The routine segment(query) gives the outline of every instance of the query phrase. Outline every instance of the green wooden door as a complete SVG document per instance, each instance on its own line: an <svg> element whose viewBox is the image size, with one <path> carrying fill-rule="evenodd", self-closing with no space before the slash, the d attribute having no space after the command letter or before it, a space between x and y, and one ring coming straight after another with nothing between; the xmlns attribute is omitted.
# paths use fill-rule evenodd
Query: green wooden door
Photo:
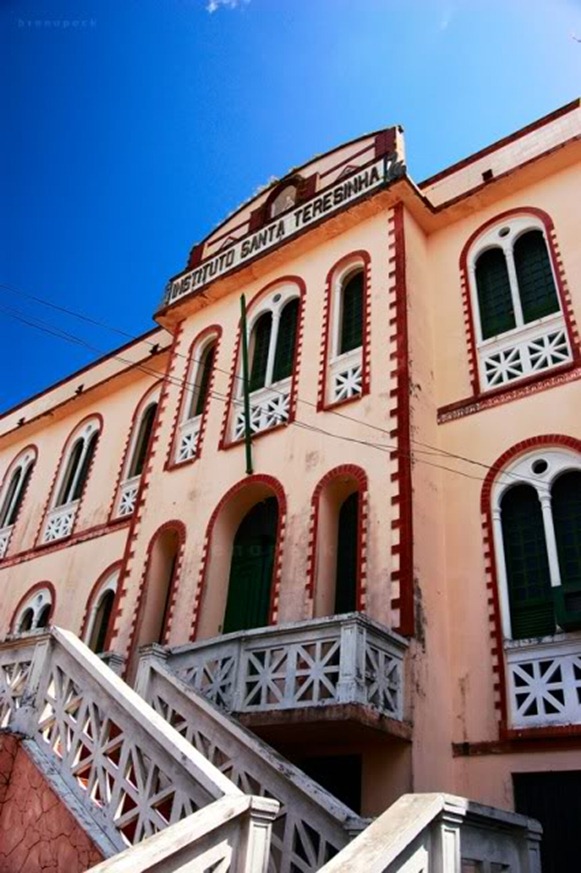
<svg viewBox="0 0 581 873"><path fill-rule="evenodd" d="M229 580L228 596L223 626L224 633L268 625L270 605L271 584L273 574L278 514L276 498L271 498L258 504L249 511L238 528L234 541Z"/></svg>

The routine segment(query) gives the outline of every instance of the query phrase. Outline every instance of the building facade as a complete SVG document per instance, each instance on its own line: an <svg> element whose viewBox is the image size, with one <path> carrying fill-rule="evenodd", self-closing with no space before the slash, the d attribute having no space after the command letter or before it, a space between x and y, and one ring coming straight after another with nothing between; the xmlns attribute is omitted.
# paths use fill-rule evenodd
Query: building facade
<svg viewBox="0 0 581 873"><path fill-rule="evenodd" d="M168 663L189 664L197 686L361 815L376 815L405 792L446 791L542 818L551 852L581 813L581 490L580 379L581 256L578 243L581 106L577 100L417 185L406 172L402 131L395 127L359 138L297 169L241 207L192 251L185 269L169 281L153 330L14 409L0 418L0 633L19 636L53 624L74 632L132 682L143 646L168 646ZM242 328L240 295L245 297L246 335Z"/></svg>

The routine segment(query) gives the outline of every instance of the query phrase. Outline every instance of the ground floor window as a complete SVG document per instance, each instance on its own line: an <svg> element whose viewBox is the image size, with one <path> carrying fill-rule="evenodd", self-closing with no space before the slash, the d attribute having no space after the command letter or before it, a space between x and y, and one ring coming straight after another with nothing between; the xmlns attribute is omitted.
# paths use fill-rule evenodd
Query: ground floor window
<svg viewBox="0 0 581 873"><path fill-rule="evenodd" d="M544 829L541 844L541 861L543 873L562 873L579 870L579 830L581 819L581 771L542 772L513 774L514 795L516 812L538 819Z"/></svg>

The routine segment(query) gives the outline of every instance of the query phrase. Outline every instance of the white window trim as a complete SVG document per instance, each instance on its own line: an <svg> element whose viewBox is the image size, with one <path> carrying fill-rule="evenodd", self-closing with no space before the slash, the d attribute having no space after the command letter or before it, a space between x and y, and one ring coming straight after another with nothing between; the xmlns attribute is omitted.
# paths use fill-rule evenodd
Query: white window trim
<svg viewBox="0 0 581 873"><path fill-rule="evenodd" d="M94 596L83 640L88 646L93 633L97 612L106 593L112 591L115 595L117 591L120 572L118 568L110 574L103 582Z"/></svg>
<svg viewBox="0 0 581 873"><path fill-rule="evenodd" d="M189 415L189 411L196 391L197 381L201 375L201 369L205 359L206 352L211 345L216 346L220 335L216 332L208 335L202 339L199 343L195 343L192 349L187 379L187 389L184 394L180 419L181 425L201 417L201 415Z"/></svg>
<svg viewBox="0 0 581 873"><path fill-rule="evenodd" d="M528 214L522 214L498 221L479 236L471 246L467 259L468 284L473 316L473 322L481 390L488 390L518 381L534 372L542 372L552 369L551 365L535 371L527 369L520 375L489 384L483 359L497 352L506 352L514 342L515 348L523 341L530 339L539 339L555 330L562 330L565 336L567 353L570 360L571 352L561 300L558 291L558 279L552 254L544 223L538 217ZM545 244L557 295L559 310L547 316L524 323L514 258L514 246L518 239L529 231L541 231ZM515 327L496 336L483 339L476 279L476 262L484 252L496 248L502 251L506 262L515 321ZM508 227L509 233L501 237L498 232Z"/></svg>
<svg viewBox="0 0 581 873"><path fill-rule="evenodd" d="M69 442L69 447L61 462L56 484L54 490L50 509L58 509L74 505L79 500L64 500L61 502L57 502L62 488L70 457L73 450L79 439L83 439L83 448L79 458L75 472L68 489L69 494L74 493L87 453L90 440L94 433L100 433L100 424L97 418L92 418L71 435Z"/></svg>
<svg viewBox="0 0 581 873"><path fill-rule="evenodd" d="M197 383L202 374L202 369L208 349L212 346L217 350L220 334L217 330L193 343L187 373L187 384L182 401L177 432L174 437L173 459L175 464L185 463L197 457L199 448L199 439L202 419L205 409L200 414L191 416L189 415L198 386ZM209 400L209 395L206 399L206 405Z"/></svg>
<svg viewBox="0 0 581 873"><path fill-rule="evenodd" d="M133 425L128 447L124 458L122 471L115 501L115 508L114 517L129 516L133 512L138 489L143 472L131 477L127 476L132 465L143 418L149 407L155 403L159 404L161 388L157 386L149 391L139 402L136 413L133 419Z"/></svg>
<svg viewBox="0 0 581 873"><path fill-rule="evenodd" d="M362 389L363 344L344 353L339 352L343 310L343 289L353 275L360 272L363 274L364 291L364 305L365 303L366 261L356 256L334 272L331 283L328 356L325 383L326 402L330 404L361 395ZM363 332L365 334L365 304L363 316L364 321Z"/></svg>
<svg viewBox="0 0 581 873"><path fill-rule="evenodd" d="M41 613L46 605L52 606L52 597L48 588L42 588L37 591L25 601L14 620L13 625L13 633L28 633L37 630L38 621ZM19 626L24 614L28 609L32 609L33 613L33 620L29 631L20 631Z"/></svg>
<svg viewBox="0 0 581 873"><path fill-rule="evenodd" d="M519 484L529 485L536 490L541 505L548 559L551 587L560 587L561 582L555 533L551 507L551 489L556 478L566 472L581 471L581 457L574 452L564 449L549 448L545 450L539 449L520 457L510 464L499 474L491 492L491 504L493 524L493 536L503 636L505 645L512 640L512 632L501 517L501 500L510 487ZM548 465L547 470L539 474L533 472L532 467L535 461L545 460Z"/></svg>
<svg viewBox="0 0 581 873"><path fill-rule="evenodd" d="M9 503L6 507L5 517L9 518L13 511L14 507L21 498L24 481L29 469L36 461L37 455L36 450L32 448L27 448L19 455L16 458L7 469L0 492L0 510L4 510L4 502L15 475L20 469L20 480ZM2 559L6 553L9 543L11 533L14 527L15 521L13 523L0 528L0 559Z"/></svg>

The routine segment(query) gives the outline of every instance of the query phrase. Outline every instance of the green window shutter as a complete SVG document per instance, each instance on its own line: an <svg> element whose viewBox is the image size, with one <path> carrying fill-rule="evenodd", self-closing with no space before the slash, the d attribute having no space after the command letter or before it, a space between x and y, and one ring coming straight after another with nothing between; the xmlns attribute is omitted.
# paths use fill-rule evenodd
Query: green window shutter
<svg viewBox="0 0 581 873"><path fill-rule="evenodd" d="M157 403L153 403L148 406L143 415L140 424L132 460L128 473L128 478L141 475L145 461L151 437L154 420L157 408Z"/></svg>
<svg viewBox="0 0 581 873"><path fill-rule="evenodd" d="M551 501L557 548L562 588L574 588L578 589L581 585L581 472L575 471L561 475L554 484L551 491Z"/></svg>
<svg viewBox="0 0 581 873"><path fill-rule="evenodd" d="M295 298L287 303L283 309L280 317L273 372L273 382L277 382L287 378L291 375L294 360L299 306L299 299Z"/></svg>
<svg viewBox="0 0 581 873"><path fill-rule="evenodd" d="M10 481L0 515L0 529L13 523L18 513L19 505L21 501L19 496L12 511L10 511L10 506L20 482L22 475L22 468L18 468L14 473ZM20 494L22 496L25 483L20 489ZM31 466L30 464L29 471Z"/></svg>
<svg viewBox="0 0 581 873"><path fill-rule="evenodd" d="M528 323L551 313L559 311L559 303L545 241L541 230L534 230L526 233L517 239L513 252L524 322Z"/></svg>
<svg viewBox="0 0 581 873"><path fill-rule="evenodd" d="M503 497L501 503L501 518L512 629L512 635L514 639L546 635L554 632L555 626L548 560L541 506L537 493L532 486L521 484L510 488Z"/></svg>
<svg viewBox="0 0 581 873"><path fill-rule="evenodd" d="M353 492L343 503L339 511L337 541L337 560L334 614L341 614L357 610L357 576L359 555L358 544L358 526L359 496L358 492Z"/></svg>
<svg viewBox="0 0 581 873"><path fill-rule="evenodd" d="M59 495L54 506L60 506L66 504L76 498L70 493L72 484L83 449L84 443L83 439L79 438L75 443L70 453Z"/></svg>
<svg viewBox="0 0 581 873"><path fill-rule="evenodd" d="M194 391L192 408L190 417L194 417L202 414L204 410L208 393L210 379L214 363L215 353L216 347L214 343L205 349L202 360L199 365L198 374Z"/></svg>
<svg viewBox="0 0 581 873"><path fill-rule="evenodd" d="M272 326L272 316L269 311L260 316L255 325L252 334L250 346L251 350L251 363L249 381L249 391L251 392L264 387L266 379L266 374Z"/></svg>
<svg viewBox="0 0 581 873"><path fill-rule="evenodd" d="M228 594L223 627L224 633L264 626L268 624L278 517L278 504L274 497L253 506L242 521L235 535L230 572Z"/></svg>
<svg viewBox="0 0 581 873"><path fill-rule="evenodd" d="M82 464L81 470L76 483L75 488L70 500L76 500L81 497L88 475L90 467L95 450L98 436L98 432L96 430L89 438L87 449Z"/></svg>
<svg viewBox="0 0 581 873"><path fill-rule="evenodd" d="M342 294L342 309L339 354L361 347L363 339L363 271L360 271L350 278L343 287Z"/></svg>
<svg viewBox="0 0 581 873"><path fill-rule="evenodd" d="M482 338L486 339L503 333L515 327L515 320L506 261L503 251L499 248L493 248L485 251L477 258L475 272Z"/></svg>

